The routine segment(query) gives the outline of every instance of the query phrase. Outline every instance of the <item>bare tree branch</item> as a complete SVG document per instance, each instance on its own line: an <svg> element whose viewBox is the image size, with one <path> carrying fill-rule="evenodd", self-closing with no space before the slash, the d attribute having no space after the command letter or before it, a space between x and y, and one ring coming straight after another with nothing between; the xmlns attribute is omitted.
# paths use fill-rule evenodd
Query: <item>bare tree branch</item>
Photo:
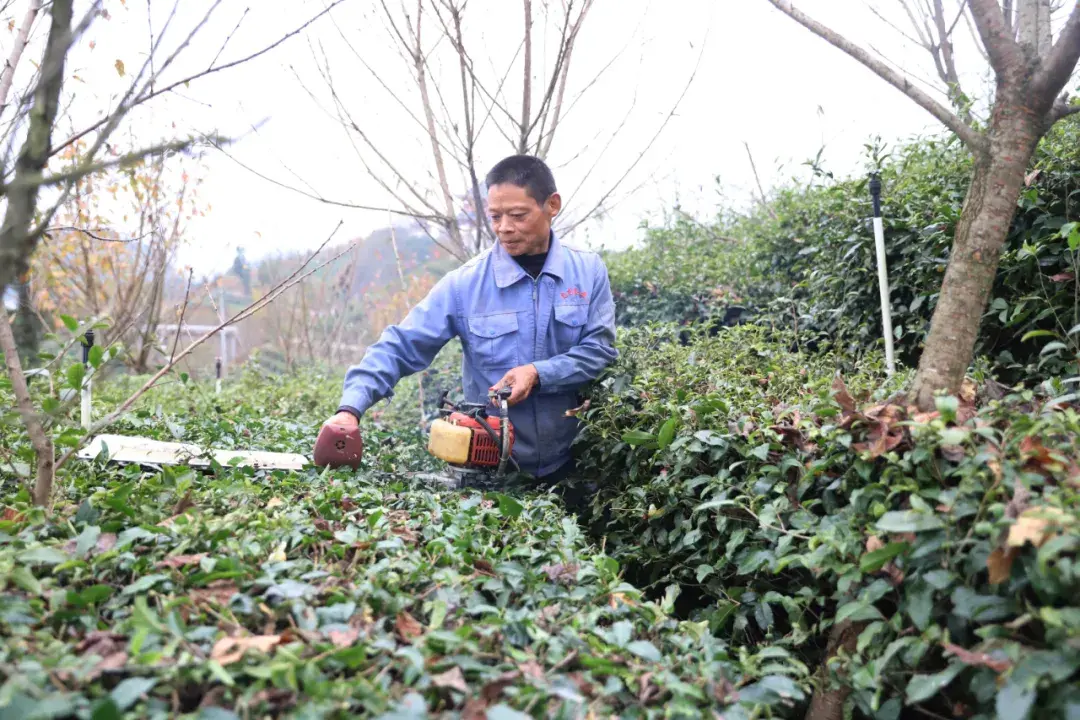
<svg viewBox="0 0 1080 720"><path fill-rule="evenodd" d="M251 303L231 317L222 321L190 344L108 415L93 423L87 433L56 462L55 469L60 469L75 456L79 449L97 433L109 426L125 414L130 407L197 347L226 327L239 322L256 313L271 303L284 292L352 250L356 243L351 243L333 257L308 271L301 274L305 267L327 246L344 222L340 221L328 238L289 276L272 289L263 297Z"/></svg>
<svg viewBox="0 0 1080 720"><path fill-rule="evenodd" d="M1049 117L1049 121L1048 125L1052 125L1057 122L1067 117L1080 113L1080 104L1069 104L1068 96L1066 95L1061 97L1051 110Z"/></svg>
<svg viewBox="0 0 1080 720"><path fill-rule="evenodd" d="M58 232L63 231L80 233L100 242L117 243L134 243L146 238L149 233L143 233L137 236L129 238L111 238L96 233L88 229L74 226L53 226L42 231L45 233ZM99 229L98 233L105 231Z"/></svg>
<svg viewBox="0 0 1080 720"><path fill-rule="evenodd" d="M1036 93L1045 98L1048 94L1052 97L1057 95L1068 80L1075 68L1080 57L1080 3L1077 2L1056 42L1046 55L1034 79L1034 86Z"/></svg>
<svg viewBox="0 0 1080 720"><path fill-rule="evenodd" d="M792 6L790 0L767 0L775 7L820 37L857 60L887 82L898 89L952 130L965 142L972 151L980 154L984 152L987 146L986 139L959 117L916 86L908 79L868 53L862 48Z"/></svg>
<svg viewBox="0 0 1080 720"><path fill-rule="evenodd" d="M518 154L525 154L528 147L528 138L531 121L532 64L532 7L531 0L523 0L524 7L525 21L524 68L522 111L519 121L520 134L518 145Z"/></svg>
<svg viewBox="0 0 1080 720"><path fill-rule="evenodd" d="M1012 31L1006 26L1004 17L996 0L969 0L971 15L988 56L992 68L1001 76L1008 67L1020 62L1020 49L1013 37Z"/></svg>
<svg viewBox="0 0 1080 720"><path fill-rule="evenodd" d="M21 26L16 36L12 50L0 75L0 115L7 108L7 98L10 91L16 68L17 68L24 50L34 21L41 7L41 0L31 0Z"/></svg>
<svg viewBox="0 0 1080 720"><path fill-rule="evenodd" d="M774 219L777 217L776 212L767 201L766 195L763 187L748 143L744 140L744 144L755 180L758 189L759 199L761 206L766 209Z"/></svg>
<svg viewBox="0 0 1080 720"><path fill-rule="evenodd" d="M287 184L263 174L242 162L219 146L214 146L224 155L246 170L266 181L283 188L293 191L324 204L354 209L394 213L398 215L410 217L418 217L415 213L384 207L367 205L330 199ZM440 219L437 215L420 215L423 220L436 221Z"/></svg>
<svg viewBox="0 0 1080 720"><path fill-rule="evenodd" d="M607 190L590 210L573 224L566 232L573 230L599 209L616 190L650 150L680 106L682 101L692 85L698 71L707 41L706 36L691 75L675 103L665 117L656 132L619 179Z"/></svg>
<svg viewBox="0 0 1080 720"><path fill-rule="evenodd" d="M152 90L139 95L134 101L132 106L143 104L161 95L194 81L218 72L232 68L257 58L269 52L296 35L298 35L344 0L334 0L329 5L301 26L283 36L275 42L251 54L219 66L211 64L207 69L167 85L157 90ZM74 134L62 143L51 150L50 155L53 155L105 124L118 111L114 111L90 126ZM165 68L159 68L159 73Z"/></svg>

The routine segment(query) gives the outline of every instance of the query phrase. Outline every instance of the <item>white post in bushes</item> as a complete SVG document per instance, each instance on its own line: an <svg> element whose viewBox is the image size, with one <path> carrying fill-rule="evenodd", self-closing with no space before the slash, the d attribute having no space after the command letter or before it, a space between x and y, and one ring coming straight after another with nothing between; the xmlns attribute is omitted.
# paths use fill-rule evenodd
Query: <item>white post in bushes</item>
<svg viewBox="0 0 1080 720"><path fill-rule="evenodd" d="M886 256L880 198L881 190L881 184L878 174L873 174L870 180L870 188L873 204L873 225L875 237L878 278L882 316L883 333L885 344L887 367L887 372L890 377L895 371L893 336Z"/></svg>
<svg viewBox="0 0 1080 720"><path fill-rule="evenodd" d="M215 362L216 374L216 383L215 390L216 394L220 394L221 390L222 382L222 357L217 357Z"/></svg>
<svg viewBox="0 0 1080 720"><path fill-rule="evenodd" d="M82 385L81 392L81 423L83 428L88 431L91 427L92 415L91 411L92 389L92 369L89 362L89 353L94 344L94 332L91 330L85 333L85 341L82 351L82 361L87 374Z"/></svg>

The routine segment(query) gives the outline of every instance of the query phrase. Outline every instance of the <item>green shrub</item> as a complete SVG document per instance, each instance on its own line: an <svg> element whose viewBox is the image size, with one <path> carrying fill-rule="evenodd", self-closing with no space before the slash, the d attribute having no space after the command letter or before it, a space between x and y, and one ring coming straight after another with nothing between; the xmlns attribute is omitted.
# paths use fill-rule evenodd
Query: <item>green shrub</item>
<svg viewBox="0 0 1080 720"><path fill-rule="evenodd" d="M627 717L792 717L808 690L808 668L781 649L747 652L716 639L704 624L676 619L670 598L653 603L623 579L619 563L593 546L551 498L436 491L405 474L425 467L423 447L412 427L403 431L364 420L370 451L361 470L283 472L217 466L202 474L183 468L144 469L77 460L60 473L53 513L29 506L27 491L9 483L0 496L0 661L0 714L4 717L389 717L421 716L582 717L589 713ZM171 382L150 393L116 430L163 438L306 453L340 386L340 379L303 371L268 382L255 372L238 374L218 396L208 384ZM106 405L130 391L126 379L102 390L99 400Z"/></svg>
<svg viewBox="0 0 1080 720"><path fill-rule="evenodd" d="M941 398L938 413L924 414L887 402L904 378L881 383L879 368L864 368L844 383L833 378L829 355L793 353L782 333L777 339L760 327L743 327L700 336L686 346L672 341L673 331L646 327L622 335L622 357L593 391L579 450L585 472L601 481L592 506L598 516L607 510L606 548L624 567L635 568L634 583L657 593L672 585L684 594L683 612L739 647L782 647L813 667L820 664L832 625L847 620L856 624L857 641L835 665L861 717L898 718L904 704L943 716L990 717L1064 717L1080 709L1080 565L1076 563L1080 525L1080 414L1063 384L1047 384L1051 396L1011 391L993 382L966 388L964 398Z"/></svg>
<svg viewBox="0 0 1080 720"><path fill-rule="evenodd" d="M737 240L719 234L715 228L696 223L680 213L673 223L663 227L645 228L645 241L642 247L605 254L615 304L617 325L636 326L656 321L688 324L728 314L729 320L741 318L747 299L743 281L753 259Z"/></svg>
<svg viewBox="0 0 1080 720"><path fill-rule="evenodd" d="M729 325L748 317L759 324L792 328L805 348L834 348L848 361L882 351L881 316L870 199L866 177L838 180L815 177L811 183L795 183L775 191L766 206L756 206L748 216L726 212L710 225L698 224L681 215L664 227L648 229L643 247L607 256L620 325L633 326L656 321ZM1080 123L1062 123L1040 144L1004 250L976 349L1006 382L1080 372L1080 310L1075 302L1080 272L1080 204L1076 200L1080 171ZM970 177L970 156L956 139L926 138L899 147L886 158L870 158L880 168L883 185L883 208L894 338L899 361L910 368L916 365L937 299Z"/></svg>

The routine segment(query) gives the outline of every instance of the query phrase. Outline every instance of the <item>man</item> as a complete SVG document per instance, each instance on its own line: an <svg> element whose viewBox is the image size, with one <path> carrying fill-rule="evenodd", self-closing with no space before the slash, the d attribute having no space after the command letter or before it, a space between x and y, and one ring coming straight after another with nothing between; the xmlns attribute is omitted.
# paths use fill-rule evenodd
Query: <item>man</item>
<svg viewBox="0 0 1080 720"><path fill-rule="evenodd" d="M328 422L355 429L362 414L379 400L390 397L399 379L428 367L440 349L455 336L463 345L462 381L466 402L487 402L489 390L511 387L509 416L516 429L513 456L522 471L552 485L572 472L571 447L579 422L566 412L579 404L578 391L616 359L614 309L606 267L597 254L565 247L550 228L562 205L551 171L539 158L517 154L501 161L487 174L488 210L498 244L446 275L399 325L390 326L346 375L340 408Z"/></svg>

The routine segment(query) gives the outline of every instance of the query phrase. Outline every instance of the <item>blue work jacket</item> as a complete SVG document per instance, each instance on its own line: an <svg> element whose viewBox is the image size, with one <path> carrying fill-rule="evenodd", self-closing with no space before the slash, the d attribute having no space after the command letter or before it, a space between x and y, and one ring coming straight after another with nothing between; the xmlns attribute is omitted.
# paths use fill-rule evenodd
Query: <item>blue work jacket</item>
<svg viewBox="0 0 1080 720"><path fill-rule="evenodd" d="M546 264L535 280L498 244L443 277L401 323L387 327L358 364L348 369L340 405L362 413L380 400L391 397L399 379L427 368L441 348L454 337L460 338L463 347L462 382L466 402L488 402L488 391L513 367L534 364L540 382L527 399L509 409L515 432L513 456L523 471L540 478L561 468L571 457L571 444L578 430L578 420L565 414L579 402L579 390L617 358L613 301L606 267L598 254L567 247L552 233Z"/></svg>

